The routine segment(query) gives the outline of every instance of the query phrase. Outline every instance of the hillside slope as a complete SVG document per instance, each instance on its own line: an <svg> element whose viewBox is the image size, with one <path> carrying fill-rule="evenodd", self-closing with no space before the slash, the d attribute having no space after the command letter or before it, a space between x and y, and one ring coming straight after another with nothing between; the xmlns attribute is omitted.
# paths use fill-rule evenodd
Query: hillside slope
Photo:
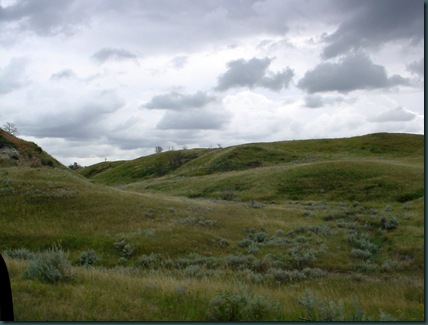
<svg viewBox="0 0 428 325"><path fill-rule="evenodd" d="M216 301L230 307L227 291L238 297L259 297L250 303L265 320L300 320L306 309L300 301L314 301L331 313L341 312L345 320L381 320L392 315L398 320L424 320L424 233L423 136L397 135L375 135L360 138L258 144L211 150L201 149L182 152L183 158L174 165L172 157L179 152L169 152L131 161L92 166L92 175L114 183L140 181L121 186L124 190L95 183L67 168L31 168L32 164L11 165L8 158L0 168L0 251L4 254L10 271L16 320L207 320L207 309ZM44 254L52 254L53 245L61 248L72 267L72 277L51 283L27 276L30 265ZM21 155L36 145L5 137L3 147L23 149ZM263 152L283 152L275 156L256 155L254 147L261 147ZM253 159L261 160L261 165L239 169ZM208 173L208 167L218 165L236 170L216 170ZM285 154L295 157L288 161L281 161ZM267 200L266 205L252 200ZM165 167L149 171L151 166Z"/></svg>
<svg viewBox="0 0 428 325"><path fill-rule="evenodd" d="M128 162L104 163L82 169L80 173L102 184L119 186L124 189L140 192L152 192L196 198L209 198L247 201L254 200L263 201L304 200L391 201L404 202L424 197L424 171L423 167L424 151L424 135L378 133L364 136L339 139L326 139L247 144L221 149L204 149L170 152L143 157ZM171 162L177 157L181 157L180 162L172 166Z"/></svg>
<svg viewBox="0 0 428 325"><path fill-rule="evenodd" d="M84 168L78 171L83 175L105 185L127 184L141 180L163 176L198 176L215 174L221 172L237 171L278 165L348 159L373 159L398 158L421 162L424 150L424 135L377 133L364 136L350 138L286 141L280 142L247 144L220 149L200 149L171 151L152 155L125 162L115 163L106 162Z"/></svg>
<svg viewBox="0 0 428 325"><path fill-rule="evenodd" d="M5 131L0 128L0 167L20 166L35 167L43 166L65 168L61 163L47 153L35 143L20 139Z"/></svg>

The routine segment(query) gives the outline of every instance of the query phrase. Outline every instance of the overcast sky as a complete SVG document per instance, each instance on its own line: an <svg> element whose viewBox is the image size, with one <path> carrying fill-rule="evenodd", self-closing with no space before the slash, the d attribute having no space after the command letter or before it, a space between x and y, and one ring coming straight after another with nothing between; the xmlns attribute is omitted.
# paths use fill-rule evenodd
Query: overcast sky
<svg viewBox="0 0 428 325"><path fill-rule="evenodd" d="M424 133L424 0L80 0L79 0L0 0L0 126L8 122L15 123L23 139L35 142L67 166L75 161L84 166L102 161L130 159L154 153L156 146L179 149L183 148L228 146L246 143L297 139L346 137L378 132Z"/></svg>

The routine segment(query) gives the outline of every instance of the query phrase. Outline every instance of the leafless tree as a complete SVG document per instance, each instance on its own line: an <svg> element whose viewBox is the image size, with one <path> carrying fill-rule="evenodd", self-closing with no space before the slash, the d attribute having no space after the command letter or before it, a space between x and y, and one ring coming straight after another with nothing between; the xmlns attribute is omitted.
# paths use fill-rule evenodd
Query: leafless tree
<svg viewBox="0 0 428 325"><path fill-rule="evenodd" d="M17 135L19 133L17 128L15 124L13 123L8 122L3 125L3 130L13 135Z"/></svg>
<svg viewBox="0 0 428 325"><path fill-rule="evenodd" d="M155 152L157 153L161 153L163 150L164 149L160 146L156 146L155 148Z"/></svg>

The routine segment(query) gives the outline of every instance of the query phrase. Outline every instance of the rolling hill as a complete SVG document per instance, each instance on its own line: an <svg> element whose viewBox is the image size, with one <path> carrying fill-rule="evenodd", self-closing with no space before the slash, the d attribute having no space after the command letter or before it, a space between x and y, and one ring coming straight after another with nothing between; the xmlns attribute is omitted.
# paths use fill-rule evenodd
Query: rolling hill
<svg viewBox="0 0 428 325"><path fill-rule="evenodd" d="M200 149L171 151L127 161L105 162L74 171L62 166L36 145L1 132L0 137L0 250L5 257L11 277L16 320L221 320L227 308L238 313L235 317L246 320L422 320L424 301L424 136L405 134L374 134L355 138L291 141L249 144L221 149ZM70 267L70 274L52 283L31 273L30 265L50 265L43 270L52 270L51 259Z"/></svg>
<svg viewBox="0 0 428 325"><path fill-rule="evenodd" d="M208 198L270 201L283 199L300 200L305 199L369 201L373 200L396 201L403 202L423 196L424 186L420 180L423 176L423 163L424 137L419 135L378 133L365 136L341 139L307 140L249 144L221 149L201 149L172 151L139 158L131 161L110 163L106 162L84 168L78 172L101 184L119 186L124 189L136 191L149 191L193 198L199 197Z"/></svg>

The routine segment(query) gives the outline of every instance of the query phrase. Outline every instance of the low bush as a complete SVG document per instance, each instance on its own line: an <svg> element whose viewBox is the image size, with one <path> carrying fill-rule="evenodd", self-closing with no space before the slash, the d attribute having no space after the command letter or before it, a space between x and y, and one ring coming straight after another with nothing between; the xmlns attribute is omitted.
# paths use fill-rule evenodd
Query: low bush
<svg viewBox="0 0 428 325"><path fill-rule="evenodd" d="M54 246L53 248L45 252L41 253L29 262L28 268L24 273L24 277L30 279L35 279L43 282L50 283L54 284L60 281L65 281L71 279L72 275L71 268L71 264L68 260L65 254L61 249Z"/></svg>
<svg viewBox="0 0 428 325"><path fill-rule="evenodd" d="M394 218L390 218L382 217L380 221L380 225L381 229L389 231L395 230L398 226L399 222Z"/></svg>
<svg viewBox="0 0 428 325"><path fill-rule="evenodd" d="M91 249L87 251L81 253L79 257L79 264L83 266L90 266L94 265L98 261L98 257L96 253L93 249Z"/></svg>
<svg viewBox="0 0 428 325"><path fill-rule="evenodd" d="M370 237L366 233L358 232L351 230L345 238L352 247L362 250L366 250L373 254L377 253L380 249L381 248L372 242L371 243Z"/></svg>
<svg viewBox="0 0 428 325"><path fill-rule="evenodd" d="M113 244L115 248L119 250L119 255L120 253L121 258L126 259L132 257L134 254L135 249L134 248L126 239L123 238L118 241L117 241Z"/></svg>
<svg viewBox="0 0 428 325"><path fill-rule="evenodd" d="M203 265L210 268L216 268L223 264L221 258L209 256L205 256L194 253L190 253L187 257L181 257L175 260L175 266L179 268L185 268L190 265L198 265L202 266Z"/></svg>
<svg viewBox="0 0 428 325"><path fill-rule="evenodd" d="M356 248L353 248L351 251L351 255L353 258L366 260L369 259L372 255L372 253L366 249L364 250Z"/></svg>
<svg viewBox="0 0 428 325"><path fill-rule="evenodd" d="M197 278L199 279L205 276L206 274L205 270L200 267L202 266L196 265L188 265L184 270L184 276L186 277L193 278Z"/></svg>
<svg viewBox="0 0 428 325"><path fill-rule="evenodd" d="M368 319L365 314L361 309L357 301L354 302L353 307L346 315L343 301L339 300L338 302L332 301L327 301L321 300L314 296L311 290L305 289L305 294L303 298L299 300L299 304L304 308L304 315L299 319L309 321L367 321Z"/></svg>
<svg viewBox="0 0 428 325"><path fill-rule="evenodd" d="M304 249L298 246L296 246L291 249L288 253L289 260L294 267L300 269L311 265L316 262L317 259L315 250L311 248L307 249Z"/></svg>
<svg viewBox="0 0 428 325"><path fill-rule="evenodd" d="M282 284L292 282L298 280L302 280L306 279L306 275L304 273L297 270L290 270L274 269L270 269L267 274L267 277L277 283Z"/></svg>
<svg viewBox="0 0 428 325"><path fill-rule="evenodd" d="M248 256L240 254L237 255L231 254L229 255L228 255L224 258L225 264L233 269L241 269L250 267L255 259L255 257L253 256Z"/></svg>
<svg viewBox="0 0 428 325"><path fill-rule="evenodd" d="M252 296L245 292L237 293L233 293L228 290L217 295L210 301L207 312L207 317L209 321L254 321L271 320L272 316L271 316L273 308L270 303L258 295Z"/></svg>
<svg viewBox="0 0 428 325"><path fill-rule="evenodd" d="M152 253L149 255L144 255L140 256L137 262L137 265L143 268L148 269L155 269L160 266L162 259L160 254Z"/></svg>
<svg viewBox="0 0 428 325"><path fill-rule="evenodd" d="M155 210L152 208L150 208L146 210L144 214L145 217L150 218L154 218L155 216Z"/></svg>
<svg viewBox="0 0 428 325"><path fill-rule="evenodd" d="M30 260L35 258L35 254L29 250L25 248L22 248L18 249L7 249L4 251L5 255L6 255L11 258L16 259Z"/></svg>

